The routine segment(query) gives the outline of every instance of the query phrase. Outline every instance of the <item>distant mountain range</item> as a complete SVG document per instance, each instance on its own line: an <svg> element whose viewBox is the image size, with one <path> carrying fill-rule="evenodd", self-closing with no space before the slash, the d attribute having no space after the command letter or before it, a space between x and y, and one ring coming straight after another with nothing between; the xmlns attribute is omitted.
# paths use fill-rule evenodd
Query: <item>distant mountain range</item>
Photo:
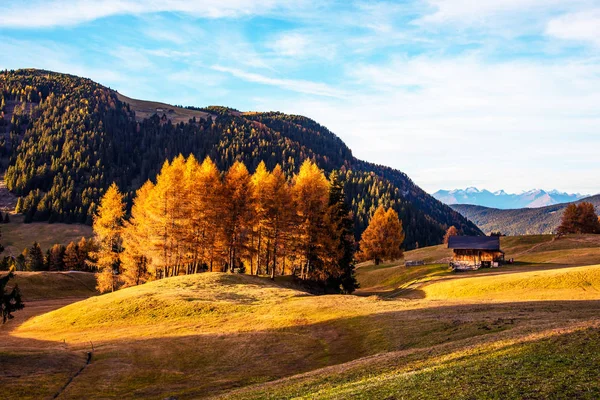
<svg viewBox="0 0 600 400"><path fill-rule="evenodd" d="M433 197L444 203L449 205L460 204L468 204L500 209L538 208L563 203L573 202L589 196L577 193L572 194L556 191L558 190L547 191L536 189L518 194L512 194L508 193L503 190L492 192L485 190L480 190L474 187L465 189L449 190L440 190L433 194Z"/></svg>
<svg viewBox="0 0 600 400"><path fill-rule="evenodd" d="M462 204L450 205L455 210L474 223L486 234L499 231L503 234L512 236L517 235L546 234L554 233L560 224L563 213L568 204L561 204L538 208L504 209L490 208L476 205ZM597 212L600 212L600 195L597 195L576 201L575 203L579 203L584 201L592 203L595 207Z"/></svg>

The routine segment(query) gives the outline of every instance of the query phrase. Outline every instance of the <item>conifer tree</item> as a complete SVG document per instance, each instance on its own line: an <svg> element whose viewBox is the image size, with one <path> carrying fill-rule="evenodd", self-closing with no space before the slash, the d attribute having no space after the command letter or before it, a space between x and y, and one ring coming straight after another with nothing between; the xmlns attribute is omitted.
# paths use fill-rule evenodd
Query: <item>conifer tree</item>
<svg viewBox="0 0 600 400"><path fill-rule="evenodd" d="M252 243L251 247L256 258L256 275L261 274L261 264L264 245L264 233L267 220L268 196L268 183L271 178L264 162L261 161L252 176L252 194L254 205L255 225L253 231L253 235L251 239ZM253 274L254 264L251 258L251 274Z"/></svg>
<svg viewBox="0 0 600 400"><path fill-rule="evenodd" d="M229 268L232 273L239 264L239 260L245 255L250 237L250 233L254 219L255 206L253 201L251 176L244 164L238 161L234 163L225 176L224 187L224 198L223 222L227 251Z"/></svg>
<svg viewBox="0 0 600 400"><path fill-rule="evenodd" d="M329 198L329 184L323 172L311 160L305 160L294 180L293 193L297 208L299 234L297 238L299 253L302 260L300 275L302 279L309 279L312 272L323 269L323 263L328 251L324 245L327 229L325 221Z"/></svg>
<svg viewBox="0 0 600 400"><path fill-rule="evenodd" d="M276 166L268 178L265 186L266 198L266 206L264 216L264 225L267 241L265 248L266 252L266 270L273 280L277 273L279 257L287 246L290 237L290 233L293 228L294 216L294 206L292 194L287 180L280 166Z"/></svg>
<svg viewBox="0 0 600 400"><path fill-rule="evenodd" d="M203 162L198 170L196 178L196 191L192 193L196 201L192 213L198 217L200 235L199 240L200 247L203 251L202 258L212 272L216 264L220 261L221 257L219 250L224 236L221 223L223 216L223 188L220 176L220 171L208 156Z"/></svg>
<svg viewBox="0 0 600 400"><path fill-rule="evenodd" d="M179 171L166 160L159 174L155 185L148 200L148 213L153 216L148 228L152 237L151 241L152 247L152 259L156 261L156 267L159 278L171 276L174 274L174 265L176 261L176 255L177 247L176 240L178 229L177 224L175 219L178 200L178 191L177 182L182 178L182 171Z"/></svg>
<svg viewBox="0 0 600 400"><path fill-rule="evenodd" d="M585 234L600 233L600 223L592 203L587 202L583 202L579 204L570 204L566 207L562 217L560 226L557 230L559 234Z"/></svg>
<svg viewBox="0 0 600 400"><path fill-rule="evenodd" d="M6 288L10 279L11 279L15 276L12 270L8 274L0 278L0 312L3 324L13 317L12 313L19 310L23 309L24 305L22 301L20 291L17 284L9 292Z"/></svg>
<svg viewBox="0 0 600 400"><path fill-rule="evenodd" d="M334 257L332 261L333 265L325 270L327 276L324 278L327 288L349 294L353 292L359 286L354 274L355 266L355 262L354 255L356 246L354 236L354 224L350 208L346 201L343 186L336 171L330 174L329 206L327 218L327 223L329 231L329 241L331 244L331 250Z"/></svg>
<svg viewBox="0 0 600 400"><path fill-rule="evenodd" d="M402 222L398 219L398 214L391 208L386 211L383 206L379 206L362 236L360 244L360 259L365 260L373 260L377 266L384 259L394 260L402 257L403 253L401 247L404 240L404 234L402 226Z"/></svg>
<svg viewBox="0 0 600 400"><path fill-rule="evenodd" d="M67 246L64 254L63 259L65 270L70 271L83 270L83 261L81 260L79 250L77 244L74 242L70 242Z"/></svg>
<svg viewBox="0 0 600 400"><path fill-rule="evenodd" d="M94 255L99 272L97 280L97 288L102 293L110 290L114 291L117 283L114 276L120 272L120 254L122 251L122 235L123 221L125 213L125 207L123 196L114 182L102 198L96 215L93 224L93 229L96 243L98 248Z"/></svg>
<svg viewBox="0 0 600 400"><path fill-rule="evenodd" d="M125 223L123 233L124 250L122 254L122 259L123 279L125 286L129 286L138 285L152 279L156 274L151 267L152 263L150 258L151 248L150 244L151 236L149 230L151 223L148 207L148 199L154 186L149 180L137 191L131 213L131 218Z"/></svg>
<svg viewBox="0 0 600 400"><path fill-rule="evenodd" d="M44 255L42 250L38 242L34 242L32 246L27 253L25 259L25 267L27 271L40 271L44 270Z"/></svg>
<svg viewBox="0 0 600 400"><path fill-rule="evenodd" d="M59 244L55 244L48 250L47 255L46 261L48 270L53 271L61 271L65 269L65 265L64 258L66 250L66 246Z"/></svg>

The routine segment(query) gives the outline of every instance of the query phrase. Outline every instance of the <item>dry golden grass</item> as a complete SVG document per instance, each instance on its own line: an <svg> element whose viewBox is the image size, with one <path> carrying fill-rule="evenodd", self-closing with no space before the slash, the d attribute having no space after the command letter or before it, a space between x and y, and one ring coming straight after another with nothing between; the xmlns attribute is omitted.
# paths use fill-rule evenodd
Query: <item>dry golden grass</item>
<svg viewBox="0 0 600 400"><path fill-rule="evenodd" d="M23 249L31 247L34 241L38 241L44 252L55 243L66 245L72 241L78 242L83 237L88 238L92 236L92 230L90 226L79 224L66 224L58 223L50 224L43 222L24 224L22 215L10 215L11 223L0 225L2 232L2 243L5 247L5 251L1 255L7 255L16 256L21 253Z"/></svg>
<svg viewBox="0 0 600 400"><path fill-rule="evenodd" d="M9 287L18 283L24 303L35 300L42 300L66 298L84 298L98 294L95 287L96 283L95 274L83 272L16 272L14 279L9 282ZM0 273L1 277L6 273Z"/></svg>
<svg viewBox="0 0 600 400"><path fill-rule="evenodd" d="M506 259L515 258L515 265L505 265L497 269L481 269L477 271L472 271L458 275L450 272L447 262L453 253L443 245L424 248L411 251L405 253L405 260L424 260L429 265L414 267L404 267L404 259L376 266L371 263L361 263L357 269L357 277L361 287L356 294L363 295L378 295L384 297L394 297L399 296L408 298L423 297L424 293L417 290L422 284L432 281L444 279L505 274L512 274L516 272L545 270L573 266L580 266L598 264L600 260L600 235L570 235L557 240L551 235L535 235L531 236L511 237L501 237L501 245L506 254Z"/></svg>
<svg viewBox="0 0 600 400"><path fill-rule="evenodd" d="M452 279L433 282L423 285L420 289L428 299L483 299L491 301L516 301L565 299L570 300L600 300L600 265L513 273L496 275L478 276L461 279Z"/></svg>
<svg viewBox="0 0 600 400"><path fill-rule="evenodd" d="M151 117L152 115L157 114L160 116L166 114L173 124L182 122L186 123L195 116L198 121L200 118L207 119L209 115L214 119L216 115L205 112L178 107L163 103L141 100L129 98L119 93L118 94L119 100L129 104L131 109L136 112L136 119L140 120ZM169 110L173 110L173 112L169 112Z"/></svg>
<svg viewBox="0 0 600 400"><path fill-rule="evenodd" d="M7 326L0 328L0 364L10 362L11 375L0 376L0 382L22 398L50 398L67 376L81 367L85 354L94 344L93 362L61 393L61 399L96 398L140 398L163 399L171 395L182 399L221 396L225 398L540 398L564 396L575 398L596 398L600 391L594 376L600 366L600 294L600 266L559 268L555 265L518 266L452 275L443 264L409 268L393 265L363 266L357 270L360 281L387 290L393 287L401 297L383 301L380 296L314 296L263 278L216 273L171 278L69 304L67 300L32 302ZM527 245L516 242L507 246L525 257L539 254L537 250L570 252L594 248L591 239L573 238L558 244L543 238L526 238Z"/></svg>

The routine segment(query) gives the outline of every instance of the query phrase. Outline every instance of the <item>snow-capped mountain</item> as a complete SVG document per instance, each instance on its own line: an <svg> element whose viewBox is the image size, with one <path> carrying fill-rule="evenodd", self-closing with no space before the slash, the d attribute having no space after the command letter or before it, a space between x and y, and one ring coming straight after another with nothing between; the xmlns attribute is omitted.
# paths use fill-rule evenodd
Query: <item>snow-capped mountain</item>
<svg viewBox="0 0 600 400"><path fill-rule="evenodd" d="M500 209L535 208L576 201L588 196L577 193L571 194L554 190L548 191L537 189L527 191L517 194L510 194L503 190L492 192L485 190L480 190L474 187L470 187L465 189L447 190L440 190L433 194L435 198L446 204L471 204Z"/></svg>

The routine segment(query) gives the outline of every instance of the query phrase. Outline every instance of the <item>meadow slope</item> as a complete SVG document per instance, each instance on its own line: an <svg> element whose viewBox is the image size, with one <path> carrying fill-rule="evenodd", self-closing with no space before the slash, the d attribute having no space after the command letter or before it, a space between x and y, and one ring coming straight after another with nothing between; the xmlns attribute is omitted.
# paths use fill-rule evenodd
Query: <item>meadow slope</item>
<svg viewBox="0 0 600 400"><path fill-rule="evenodd" d="M531 236L508 237L501 237L501 246L505 253L506 259L515 259L515 264L502 266L502 268L482 269L464 274L453 274L448 267L448 263L452 255L452 250L447 249L445 245L427 247L406 252L404 259L386 263L377 266L370 263L362 263L357 269L357 276L361 286L357 293L361 295L377 295L385 297L422 297L423 293L413 290L428 282L443 279L451 279L493 274L511 274L516 272L544 270L558 268L592 265L600 263L600 235L570 235L557 239L552 235L529 235ZM415 267L404 267L404 260L423 260L427 265Z"/></svg>
<svg viewBox="0 0 600 400"><path fill-rule="evenodd" d="M57 393L69 377L85 363L85 353L93 350L92 362L59 394L61 399L124 397L163 399L171 395L183 399L223 396L227 398L436 398L483 398L518 397L543 398L562 389L566 381L576 384L564 393L597 395L597 383L589 381L591 370L597 366L600 295L591 290L584 300L572 300L567 288L579 293L581 289L577 283L565 288L557 271L584 273L592 288L600 287L600 266L537 271L540 276L531 284L541 291L555 293L549 301L523 297L519 302L462 295L468 282L478 282L477 287L491 287L496 278L495 274L473 278L466 274L452 281L432 281L431 287L453 283L454 291L436 292L434 298L384 300L375 296L314 296L258 277L213 273L171 278L72 303L65 301L34 302L10 324L1 328L0 355L10 366L0 382L21 398L48 398ZM523 389L496 383L509 376L514 365L524 366L518 372L527 384ZM560 350L548 358L548 346L560 346ZM560 378L552 383L542 383L551 374ZM521 273L506 274L519 281ZM495 377L481 385L486 376Z"/></svg>

